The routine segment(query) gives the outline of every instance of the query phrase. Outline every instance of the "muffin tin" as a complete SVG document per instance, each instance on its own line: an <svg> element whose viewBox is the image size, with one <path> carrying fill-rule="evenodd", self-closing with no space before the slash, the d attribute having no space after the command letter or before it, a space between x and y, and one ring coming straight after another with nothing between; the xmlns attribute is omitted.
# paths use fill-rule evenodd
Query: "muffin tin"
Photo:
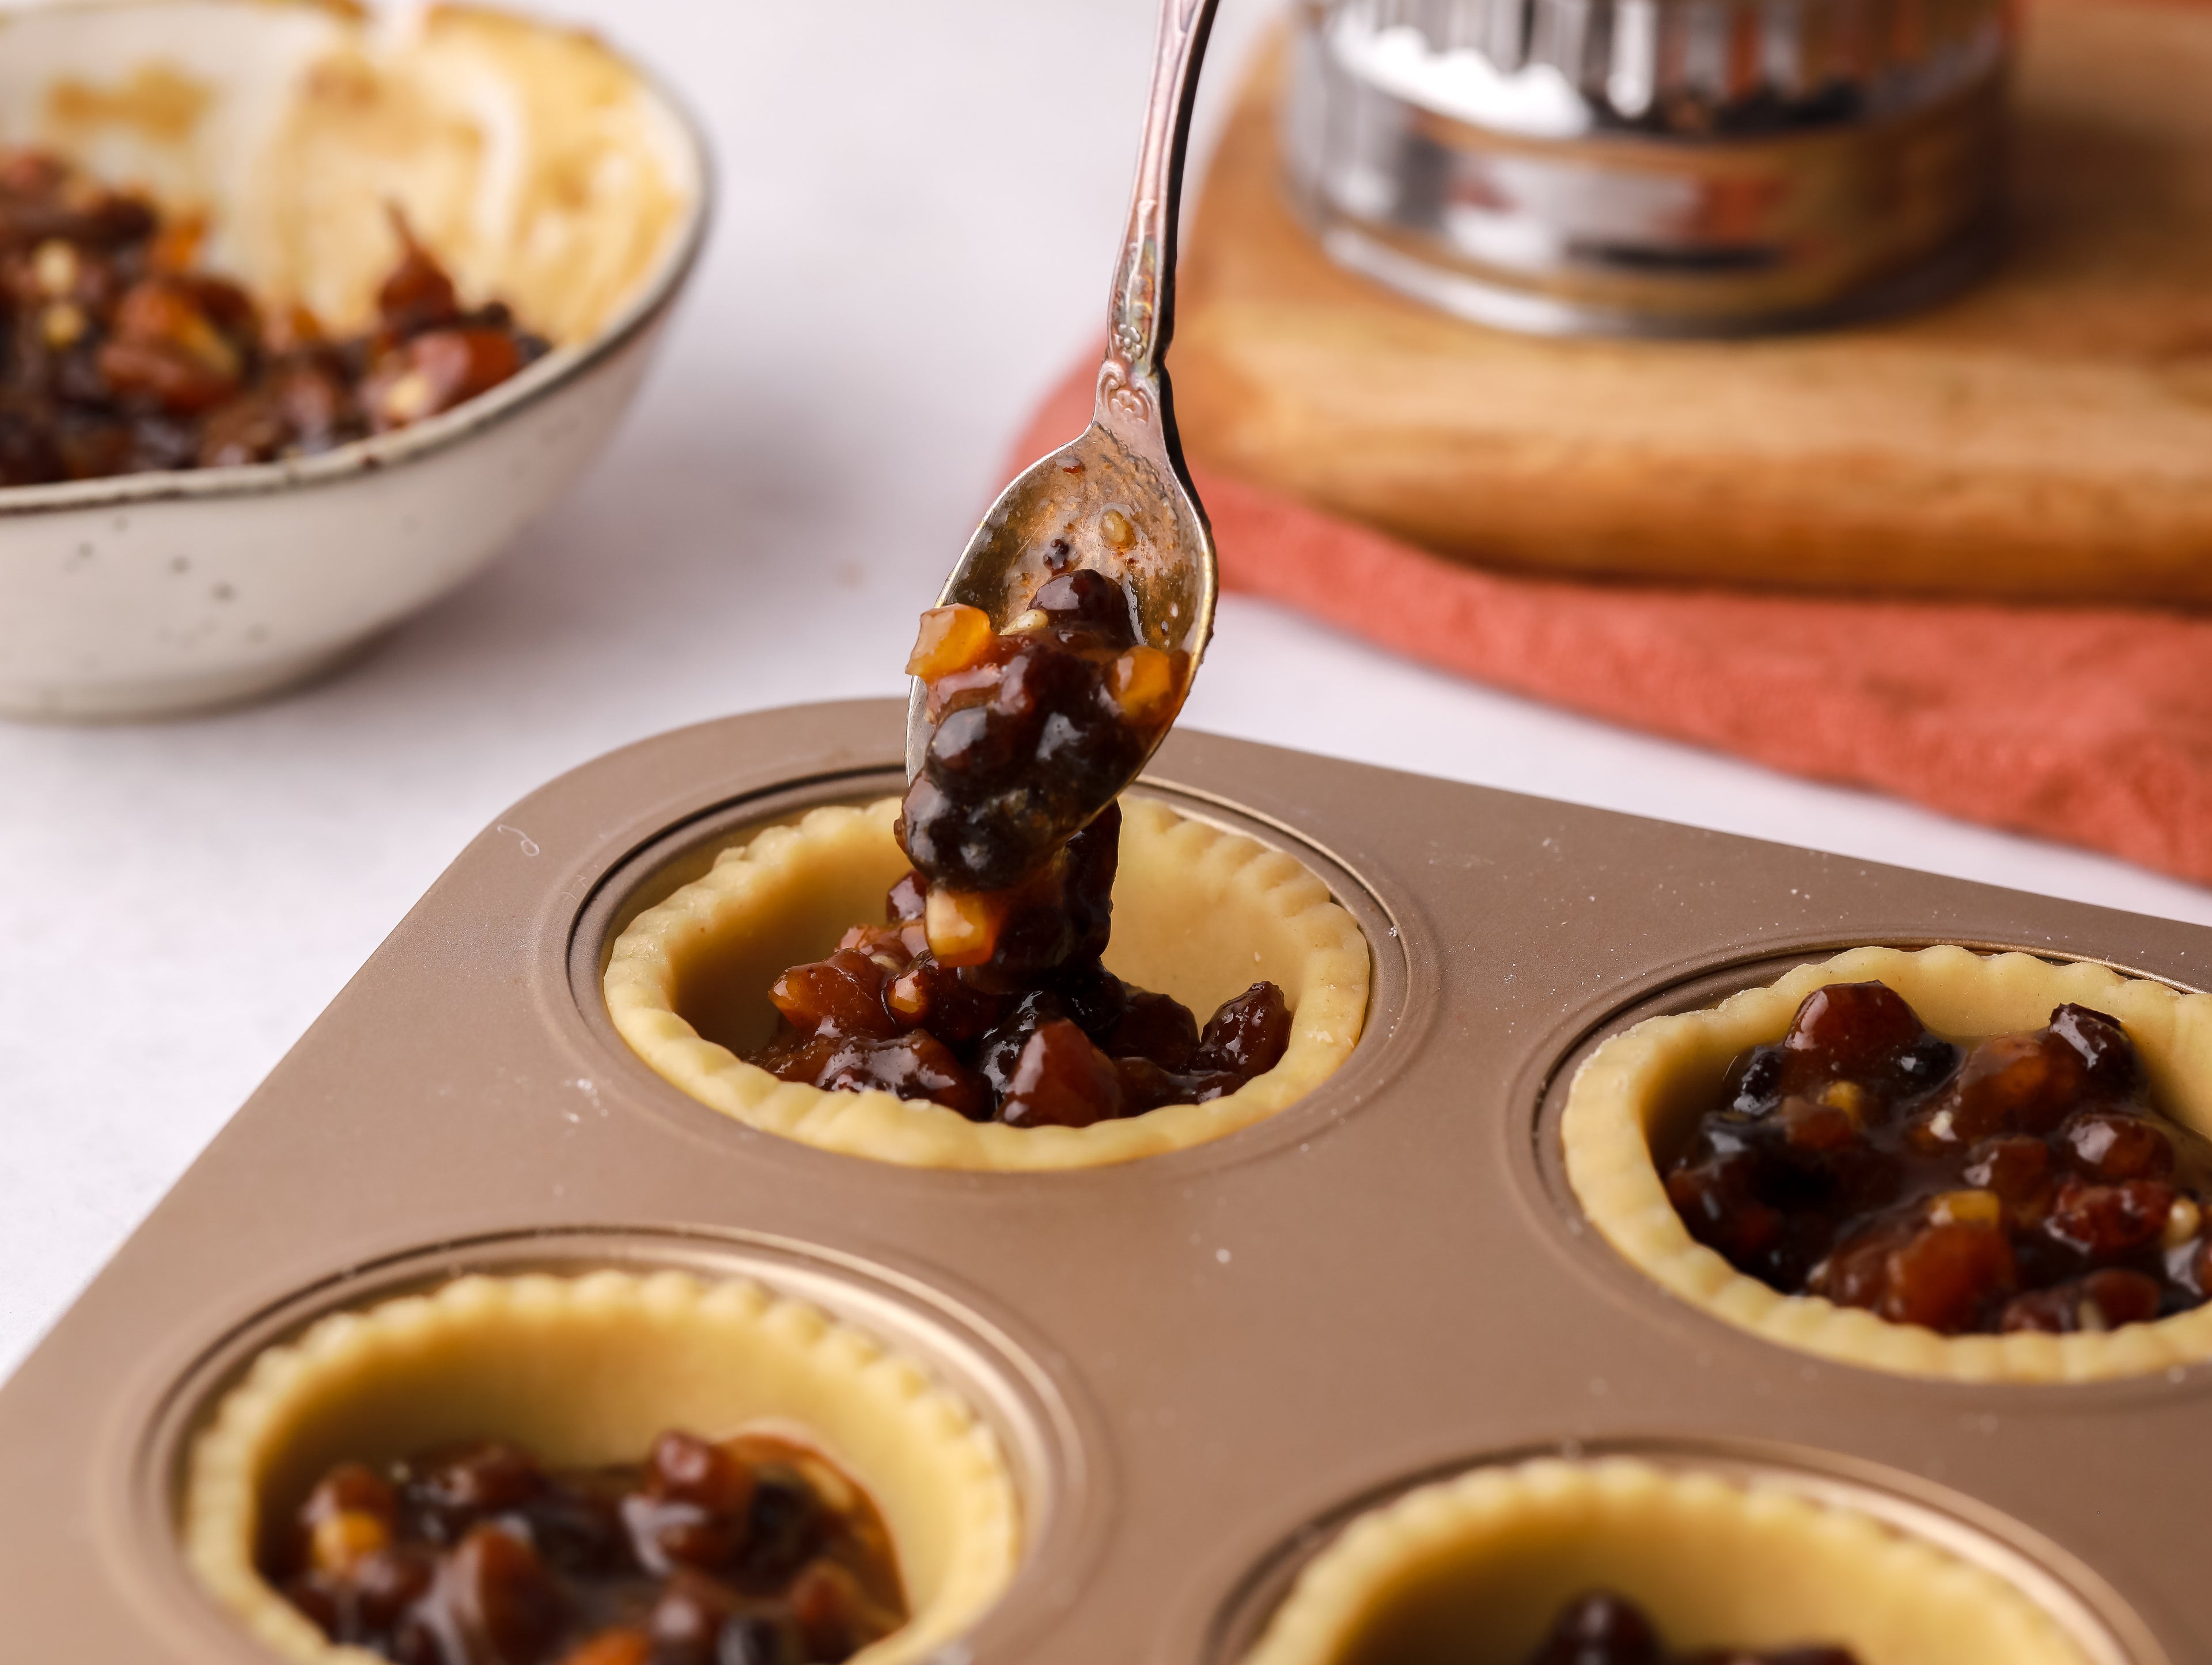
<svg viewBox="0 0 2212 1665"><path fill-rule="evenodd" d="M2097 1665L2181 1665L2212 1656L2212 1589L2197 1570L2195 1529L2212 1472L2212 1369L2078 1387L1971 1387L1825 1364L1783 1351L1669 1300L1582 1227L1552 1137L1567 1078L1598 1039L1653 1012L1687 1008L1850 944L1946 942L2092 959L2190 987L2212 981L2212 931L1194 733L1172 736L1142 790L1298 854L1358 919L1376 956L1368 1030L1349 1063L1310 1097L1217 1144L1112 1168L1024 1176L912 1170L834 1155L753 1132L666 1086L616 1037L598 994L605 952L621 927L750 827L896 787L903 707L888 701L794 708L680 730L594 762L526 799L472 842L0 1394L0 1597L11 1654L105 1665L246 1665L264 1656L193 1584L177 1554L173 1510L191 1433L256 1351L327 1313L465 1272L662 1266L740 1275L806 1298L925 1359L998 1428L1024 1496L1025 1559L1009 1594L944 1660L966 1665L1231 1665L1307 1557L1353 1511L1437 1474L1540 1453L1611 1453L1773 1480L1862 1508L1999 1571L2044 1604Z"/></svg>

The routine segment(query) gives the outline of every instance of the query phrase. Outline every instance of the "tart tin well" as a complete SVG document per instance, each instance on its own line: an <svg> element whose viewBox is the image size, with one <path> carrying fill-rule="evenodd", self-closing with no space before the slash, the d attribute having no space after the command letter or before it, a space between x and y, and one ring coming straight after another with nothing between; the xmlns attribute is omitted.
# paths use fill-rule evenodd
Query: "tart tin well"
<svg viewBox="0 0 2212 1665"><path fill-rule="evenodd" d="M512 1234L434 1247L337 1276L257 1316L212 1349L169 1399L143 1450L141 1521L153 1548L179 1559L204 1594L278 1657L329 1665L368 1656L331 1646L258 1576L254 1555L267 1522L285 1516L332 1461L383 1461L461 1438L506 1437L558 1464L634 1461L666 1425L719 1437L759 1429L814 1447L869 1492L891 1530L913 1619L860 1656L871 1665L921 1658L965 1629L996 1600L1032 1547L1065 1533L1072 1509L1097 1502L1069 1408L1034 1362L988 1319L866 1263L794 1243L722 1234L586 1231Z"/></svg>
<svg viewBox="0 0 2212 1665"><path fill-rule="evenodd" d="M1650 1614L1671 1649L1846 1644L1864 1665L1948 1665L1985 1659L2011 1665L2085 1665L2124 1657L2114 1639L2069 1591L2016 1550L1950 1516L1877 1489L1765 1461L1720 1454L1629 1450L1586 1455L1545 1455L1481 1464L1366 1504L1326 1529L1325 1545L1275 1578L1274 1601L1253 1645L1222 1654L1252 1665L1522 1665L1570 1600L1598 1588L1626 1596Z"/></svg>
<svg viewBox="0 0 2212 1665"><path fill-rule="evenodd" d="M255 1354L319 1321L463 1276L679 1268L704 1279L743 1277L826 1311L924 1362L992 1424L1021 1492L1024 1559L1003 1595L947 1647L963 1665L1222 1665L1221 1621L1261 1567L1343 1505L1467 1468L1470 1455L1639 1448L1760 1452L1964 1519L2076 1599L2112 1641L2112 1665L2182 1665L2212 1655L2212 1595L2197 1548L2201 1500L2212 1488L2212 1367L2039 1388L1841 1368L1739 1330L1669 1296L1588 1227L1540 1136L1580 1052L1649 1003L1692 1003L1857 944L1947 942L2106 963L2183 987L2212 981L2212 931L1194 733L1170 736L1141 793L1297 856L1357 921L1375 960L1368 1021L1348 1060L1295 1104L1212 1143L1132 1162L1052 1173L988 1173L859 1160L757 1130L696 1102L653 1073L616 1033L600 989L620 930L756 829L896 789L903 712L884 700L756 714L665 735L588 764L507 810L469 847L0 1392L0 1600L11 1648L81 1665L270 1665L275 1660L191 1579L175 1531L192 1437Z"/></svg>
<svg viewBox="0 0 2212 1665"><path fill-rule="evenodd" d="M611 1014L623 1038L657 1073L691 1096L747 1124L827 1149L919 1166L1021 1171L1098 1165L1207 1143L1278 1112L1323 1081L1352 1054L1369 1006L1370 953L1355 921L1310 869L1251 837L1180 814L1155 798L1125 799L1109 969L1139 986L1175 996L1201 1018L1260 979L1277 983L1292 1008L1291 1044L1281 1062L1236 1092L1204 1104L1177 1104L1079 1129L977 1124L939 1104L902 1101L888 1093L834 1093L775 1078L742 1056L769 1038L775 1019L766 990L785 967L827 955L849 925L881 923L884 893L909 867L894 834L898 799L820 809L720 853L710 872L633 920L615 943L603 983Z"/></svg>
<svg viewBox="0 0 2212 1665"><path fill-rule="evenodd" d="M1785 1296L1731 1267L1716 1251L1693 1242L1664 1193L1656 1161L1679 1149L1697 1117L1711 1104L1729 1062L1746 1048L1780 1039L1803 997L1824 983L1879 979L1899 994L1937 1033L1964 1042L2042 1027L2057 1005L2075 1001L2121 1019L2143 1060L2156 1103L2169 1117L2199 1133L2212 1132L2212 996L2183 993L2160 981L2124 977L2101 964L2051 962L2025 953L1981 955L1942 945L1915 952L1869 945L1791 970L1771 985L1742 990L1715 1007L1647 1018L1605 1041L1576 1071L1559 1125L1569 1182L1592 1224L1625 1256L1676 1296L1764 1338L1836 1361L1915 1375L2027 1383L2152 1374L2212 1358L2212 1306L2102 1334L1946 1337L1809 1296Z"/></svg>
<svg viewBox="0 0 2212 1665"><path fill-rule="evenodd" d="M720 1439L752 1428L785 1434L819 1450L872 1498L890 1528L911 1614L905 1626L856 1656L869 1665L902 1665L963 1631L1005 1589L1018 1555L1018 1515L1012 1478L989 1426L923 1369L864 1332L746 1279L706 1282L673 1269L644 1276L609 1268L575 1278L465 1276L420 1293L324 1318L297 1340L260 1352L194 1443L180 1527L186 1558L206 1588L270 1648L304 1665L329 1665L359 1655L336 1646L261 1577L257 1561L272 1522L289 1518L322 1474L341 1461L381 1465L456 1442L488 1437L510 1440L556 1468L632 1461L671 1426Z"/></svg>

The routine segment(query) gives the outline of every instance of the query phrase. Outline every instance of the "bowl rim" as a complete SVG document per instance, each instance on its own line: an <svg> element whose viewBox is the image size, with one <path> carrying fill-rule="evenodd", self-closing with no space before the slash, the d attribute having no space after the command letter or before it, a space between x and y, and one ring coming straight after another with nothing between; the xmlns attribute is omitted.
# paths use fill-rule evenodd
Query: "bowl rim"
<svg viewBox="0 0 2212 1665"><path fill-rule="evenodd" d="M618 61L670 117L690 161L695 183L678 234L640 288L589 338L554 349L500 385L443 413L383 434L370 435L317 454L259 464L140 471L88 480L0 488L0 520L170 501L258 496L307 487L336 485L436 455L543 401L617 354L665 313L698 260L712 222L718 189L717 169L703 124L690 105L660 73L622 49L597 30L522 9L470 0L437 0L428 10L498 16L546 30L586 35ZM64 0L0 19L10 27L90 12L144 9L169 5L222 6L254 13L280 9L321 12L361 26L376 20L343 0Z"/></svg>

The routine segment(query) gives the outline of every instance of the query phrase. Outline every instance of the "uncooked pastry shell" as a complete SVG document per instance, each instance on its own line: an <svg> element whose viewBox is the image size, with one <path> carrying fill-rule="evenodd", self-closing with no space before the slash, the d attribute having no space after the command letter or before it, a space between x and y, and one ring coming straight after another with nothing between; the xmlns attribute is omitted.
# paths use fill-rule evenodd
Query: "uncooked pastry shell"
<svg viewBox="0 0 2212 1665"><path fill-rule="evenodd" d="M909 866L891 832L898 800L820 809L720 854L711 872L638 917L618 939L605 977L605 994L616 1028L653 1070L694 1097L749 1125L823 1148L916 1166L1012 1171L1103 1165L1197 1145L1261 1121L1313 1089L1345 1060L1360 1034L1369 994L1370 957L1361 931L1319 878L1289 855L1140 798L1125 799L1109 968L1132 982L1169 994L1203 1014L1262 978L1277 982L1292 1008L1292 1036L1283 1060L1237 1091L1202 1105L1176 1105L1082 1128L973 1123L947 1108L878 1092L834 1092L781 1080L702 1036L691 1020L749 1048L768 1038L774 1017L765 990L785 967L823 955L850 924L882 919L884 895Z"/></svg>
<svg viewBox="0 0 2212 1665"><path fill-rule="evenodd" d="M1666 1195L1650 1151L1710 1107L1729 1061L1746 1048L1780 1039L1805 995L1824 983L1880 979L1905 999L1933 1031L1959 1041L2043 1027L2057 1004L2077 1001L2119 1018L2143 1058L2156 1103L2170 1117L2201 1133L2212 1133L2212 1000L2082 962L2052 963L2018 951L1987 957L1947 945L1913 952L1868 946L1794 969L1771 986L1742 992L1708 1011L1651 1018L1604 1042L1576 1075L1560 1125L1569 1180L1589 1218L1620 1253L1674 1294L1765 1339L1841 1362L1913 1376L2027 1382L2074 1382L2153 1373L2212 1357L2212 1306L2101 1334L1945 1336L1810 1296L1785 1296L1731 1267L1717 1252L1693 1242Z"/></svg>
<svg viewBox="0 0 2212 1665"><path fill-rule="evenodd" d="M687 179L682 140L664 106L636 70L586 32L547 26L484 6L445 3L401 15L387 27L339 27L328 50L303 70L260 157L234 228L239 268L263 289L305 303L329 326L351 331L369 325L378 285L398 253L386 208L397 205L469 298L501 298L525 325L562 347L586 343L613 320L669 253L696 184Z"/></svg>
<svg viewBox="0 0 2212 1665"><path fill-rule="evenodd" d="M2084 1665L2084 1656L2044 1610L1991 1572L1857 1510L1818 1501L1782 1482L1672 1469L1629 1457L1577 1461L1553 1459L1480 1469L1419 1489L1357 1518L1301 1575L1244 1665L1520 1665L1569 1600L1594 1588L1613 1589L1644 1607L1672 1648L1844 1644L1866 1665L1957 1665L1970 1660L2010 1665Z"/></svg>
<svg viewBox="0 0 2212 1665"><path fill-rule="evenodd" d="M581 1276L463 1277L431 1291L322 1319L297 1340L262 1352L194 1445L182 1524L185 1557L204 1585L264 1644L300 1665L382 1665L373 1654L334 1645L259 1576L253 1554L262 1520L295 1504L334 1461L380 1461L461 1439L496 1435L562 1466L636 1461L668 1426L720 1438L754 1427L792 1436L821 1451L871 1494L890 1531L912 1617L902 1629L855 1656L858 1665L897 1665L921 1657L965 1629L1006 1585L1018 1556L1018 1513L1015 1487L997 1439L969 1407L918 1367L857 1329L745 1279L708 1283L676 1271L642 1275L606 1270Z"/></svg>

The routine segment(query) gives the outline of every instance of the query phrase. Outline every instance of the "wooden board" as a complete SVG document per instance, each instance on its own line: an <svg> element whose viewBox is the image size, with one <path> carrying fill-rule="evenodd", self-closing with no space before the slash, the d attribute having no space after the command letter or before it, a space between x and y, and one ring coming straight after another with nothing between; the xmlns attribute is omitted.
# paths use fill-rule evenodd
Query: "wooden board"
<svg viewBox="0 0 2212 1665"><path fill-rule="evenodd" d="M1185 253L1173 367L1179 416L1193 459L1460 557L1511 568L1807 589L2212 605L2212 4L2046 0L2031 8L2018 85L2014 241L1997 276L1945 307L1884 325L1743 343L1562 341L1504 335L1433 313L1328 264L1284 205L1273 137L1281 55L1265 59L1243 94L1206 185Z"/></svg>

